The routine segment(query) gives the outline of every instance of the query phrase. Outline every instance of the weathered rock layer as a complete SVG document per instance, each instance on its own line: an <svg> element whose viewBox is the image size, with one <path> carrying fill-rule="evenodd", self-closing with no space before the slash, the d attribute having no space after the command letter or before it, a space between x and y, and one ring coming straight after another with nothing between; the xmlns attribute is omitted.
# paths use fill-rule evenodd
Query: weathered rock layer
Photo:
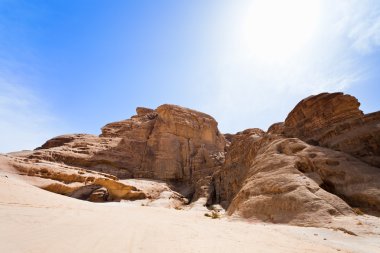
<svg viewBox="0 0 380 253"><path fill-rule="evenodd" d="M215 194L216 198L228 209L228 213L246 218L283 223L291 223L301 225L327 224L333 216L354 214L350 206L373 210L380 210L380 170L344 153L310 145L298 139L263 133L258 134L256 130L237 134L232 143L226 157L226 162L220 171L214 176Z"/></svg>
<svg viewBox="0 0 380 253"><path fill-rule="evenodd" d="M221 134L217 127L217 122L209 115L175 105L161 105L156 110L140 107L136 109L137 114L126 120L108 124L102 128L102 135L74 134L55 137L30 153L21 155L15 154L11 163L19 171L35 179L34 184L42 188L76 198L97 202L114 200L152 198L143 204L160 205L175 207L190 202L192 206L220 204L226 208L229 215L265 221L303 225L325 225L336 215L354 215L353 206L369 212L380 212L380 112L365 115L359 108L359 103L356 98L340 93L324 93L303 99L289 114L285 121L273 125L265 132L259 129L248 129L236 134ZM137 186L141 186L145 191L128 184L124 179L134 180L139 178L152 179L162 181L128 181ZM154 200L161 197L165 202ZM159 191L152 190L157 186Z"/></svg>
<svg viewBox="0 0 380 253"><path fill-rule="evenodd" d="M309 97L301 101L289 114L284 123L284 134L289 137L296 137L314 145L319 145L348 153L369 164L380 167L380 112L371 113L365 115L359 108L360 104L355 97L341 93L323 93L318 95Z"/></svg>
<svg viewBox="0 0 380 253"><path fill-rule="evenodd" d="M225 141L224 137L217 128L217 122L209 115L185 108L171 105L163 105L154 110L138 107L137 114L130 119L108 124L102 128L102 134L98 136L82 134L59 136L48 141L32 154L29 158L38 158L87 168L97 171L105 172L121 178L149 178L167 180L177 180L188 181L213 173L209 170L223 163Z"/></svg>
<svg viewBox="0 0 380 253"><path fill-rule="evenodd" d="M56 163L35 159L30 159L0 155L0 161L7 164L8 169L1 168L3 173L11 175L24 180L31 184L43 189L60 194L84 200L97 202L128 200L143 199L147 197L145 193L134 187L121 182L114 176L70 166L64 164Z"/></svg>
<svg viewBox="0 0 380 253"><path fill-rule="evenodd" d="M204 182L210 182L212 174L224 161L225 138L218 130L216 121L209 115L179 106L169 105L161 105L155 110L140 107L136 109L137 114L129 119L108 124L102 128L102 132L100 136L84 134L76 134L59 136L49 140L26 158L31 159L38 159L58 163L63 163L67 165L109 174L121 179L134 178L143 178L173 181L179 185L177 190L186 195L187 198L199 198L206 194L201 188Z"/></svg>
<svg viewBox="0 0 380 253"><path fill-rule="evenodd" d="M380 171L379 167L380 123L379 112L365 115L359 110L359 103L354 97L340 93L323 93L303 100L294 108L283 123L277 123L271 126L266 133L259 129L249 129L229 137L231 143L227 151L225 163L219 171L214 175L215 199L227 208L229 214L254 219L276 222L283 222L301 225L315 225L327 224L332 217L338 215L349 215L353 213L350 206L359 207L364 210L380 212Z"/></svg>

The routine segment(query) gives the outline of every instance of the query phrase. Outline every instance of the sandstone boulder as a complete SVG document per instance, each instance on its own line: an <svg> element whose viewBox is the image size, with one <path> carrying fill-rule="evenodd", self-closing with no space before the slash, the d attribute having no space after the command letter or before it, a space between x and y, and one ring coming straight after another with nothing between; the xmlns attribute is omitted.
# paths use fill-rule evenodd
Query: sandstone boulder
<svg viewBox="0 0 380 253"><path fill-rule="evenodd" d="M360 104L355 97L341 93L323 93L318 95L309 97L301 101L289 114L284 123L284 128L283 133L289 137L296 137L305 141L313 145L318 145L345 152L350 154L365 162L375 166L380 167L380 112L371 113L365 115L359 108Z"/></svg>

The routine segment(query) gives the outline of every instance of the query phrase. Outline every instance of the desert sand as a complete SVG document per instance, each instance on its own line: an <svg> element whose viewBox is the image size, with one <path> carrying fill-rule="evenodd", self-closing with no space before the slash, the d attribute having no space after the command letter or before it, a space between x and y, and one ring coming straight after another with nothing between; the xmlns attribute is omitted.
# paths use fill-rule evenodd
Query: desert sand
<svg viewBox="0 0 380 253"><path fill-rule="evenodd" d="M0 177L0 252L367 252L380 252L380 237L378 231L356 236L330 229L298 227L294 226L262 223L252 223L224 218L220 219L212 219L205 217L203 212L179 210L156 207L135 206L126 202L116 203L93 203L79 200L42 190L27 183L10 174L2 173ZM363 215L362 220L370 218Z"/></svg>

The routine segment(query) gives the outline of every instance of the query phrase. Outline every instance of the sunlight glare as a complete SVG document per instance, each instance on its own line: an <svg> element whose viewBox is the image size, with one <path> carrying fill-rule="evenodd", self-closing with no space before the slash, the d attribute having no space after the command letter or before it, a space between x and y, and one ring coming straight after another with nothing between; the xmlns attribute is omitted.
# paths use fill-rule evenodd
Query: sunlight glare
<svg viewBox="0 0 380 253"><path fill-rule="evenodd" d="M247 56L265 62L272 62L283 63L300 51L305 44L311 40L317 29L320 17L320 5L319 1L313 0L308 1L302 0L291 0L287 1L275 0L269 0L265 1L258 1L254 3L248 11L241 24L241 37L242 49Z"/></svg>

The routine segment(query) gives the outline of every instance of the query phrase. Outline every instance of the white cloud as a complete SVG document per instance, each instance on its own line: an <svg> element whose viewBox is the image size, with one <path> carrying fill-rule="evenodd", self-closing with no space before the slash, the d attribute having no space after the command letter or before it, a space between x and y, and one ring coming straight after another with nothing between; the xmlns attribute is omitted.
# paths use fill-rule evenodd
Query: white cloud
<svg viewBox="0 0 380 253"><path fill-rule="evenodd" d="M372 52L379 44L379 24L380 16L378 12L379 3L367 1L366 6L362 7L361 1L352 1L342 4L343 1L314 1L316 8L307 7L308 1L301 1L293 0L281 5L281 11L270 13L271 9L266 3L264 8L252 8L249 2L237 7L226 8L224 15L229 18L225 18L224 24L217 25L224 28L213 34L216 52L209 52L215 54L216 63L213 68L213 75L218 76L214 81L215 85L208 87L206 93L212 94L212 98L199 107L214 116L220 123L220 127L223 132L234 132L253 127L259 127L265 129L273 123L283 120L298 101L312 94L326 92L344 91L351 86L358 84L367 73L366 67L360 60L358 54ZM287 23L294 24L304 21L305 14L301 11L308 11L312 18L309 23L298 26L282 25ZM276 8L281 1L271 0L272 8ZM308 31L307 38L300 37L297 33ZM269 14L263 13L257 14L254 10L267 10ZM252 25L244 24L248 20L260 23ZM289 23L283 20L291 17ZM282 11L289 12L278 15ZM265 22L271 22L268 27ZM287 10L282 9L287 5ZM289 7L289 3L295 4ZM265 31L269 27L271 31ZM278 52L284 50L283 54ZM270 41L265 42L269 37ZM290 38L285 36L294 36ZM317 11L313 10L318 7Z"/></svg>
<svg viewBox="0 0 380 253"><path fill-rule="evenodd" d="M338 2L338 14L340 18L338 25L341 33L349 38L353 48L360 53L367 54L373 52L376 48L380 46L380 5L379 1L373 0L352 0L350 1L342 1Z"/></svg>
<svg viewBox="0 0 380 253"><path fill-rule="evenodd" d="M12 83L4 79L0 79L0 152L7 152L30 149L34 149L42 144L48 139L60 133L59 129L57 129L60 122L49 113L42 100L37 97L35 93L31 90L14 83Z"/></svg>

